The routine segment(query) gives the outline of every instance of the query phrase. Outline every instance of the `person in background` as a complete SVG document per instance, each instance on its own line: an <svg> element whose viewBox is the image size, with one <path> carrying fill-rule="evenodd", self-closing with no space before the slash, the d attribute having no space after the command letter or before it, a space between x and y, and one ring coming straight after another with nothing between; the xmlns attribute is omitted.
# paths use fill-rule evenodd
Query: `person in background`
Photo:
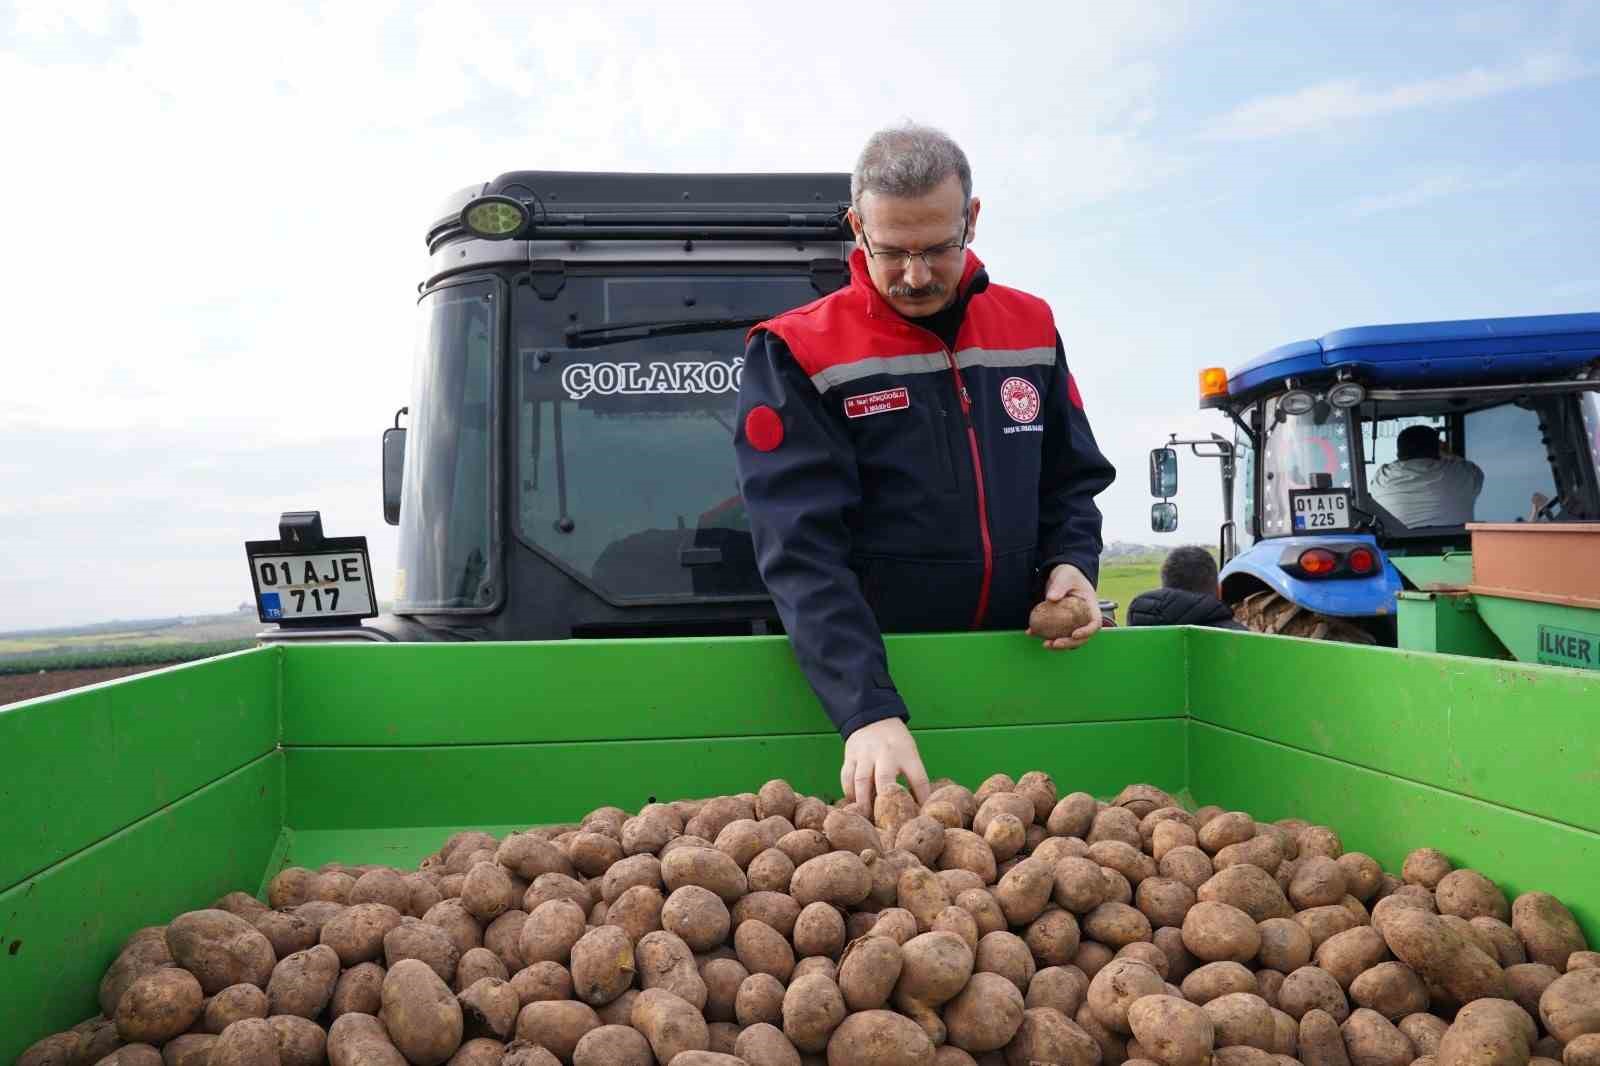
<svg viewBox="0 0 1600 1066"><path fill-rule="evenodd" d="M1248 628L1235 620L1231 610L1218 596L1218 566L1208 549L1197 546L1183 546L1170 551L1161 567L1162 588L1138 595L1129 605L1128 622L1129 626L1197 625L1244 631Z"/></svg>
<svg viewBox="0 0 1600 1066"><path fill-rule="evenodd" d="M1484 473L1476 464L1461 458L1443 454L1437 430L1424 424L1405 428L1397 437L1397 460L1381 466L1371 480L1370 491L1374 500L1408 528L1462 525L1473 520L1475 502L1484 485Z"/></svg>

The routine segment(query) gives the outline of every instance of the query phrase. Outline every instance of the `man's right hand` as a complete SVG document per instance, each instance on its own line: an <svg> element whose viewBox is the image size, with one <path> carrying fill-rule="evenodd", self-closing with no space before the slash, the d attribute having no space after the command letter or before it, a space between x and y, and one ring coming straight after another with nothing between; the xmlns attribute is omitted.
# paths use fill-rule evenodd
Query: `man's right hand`
<svg viewBox="0 0 1600 1066"><path fill-rule="evenodd" d="M891 786L903 774L918 805L926 800L929 790L928 776L919 755L916 744L904 722L898 718L890 718L856 729L846 741L840 781L845 800L860 804L867 813L873 810L876 793Z"/></svg>

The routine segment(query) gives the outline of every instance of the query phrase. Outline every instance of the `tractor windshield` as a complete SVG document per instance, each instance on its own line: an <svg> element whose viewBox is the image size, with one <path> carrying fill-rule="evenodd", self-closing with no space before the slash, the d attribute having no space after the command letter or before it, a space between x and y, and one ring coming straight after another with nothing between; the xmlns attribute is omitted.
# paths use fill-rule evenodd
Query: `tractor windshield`
<svg viewBox="0 0 1600 1066"><path fill-rule="evenodd" d="M732 446L747 329L734 323L761 318L816 298L808 274L746 275L570 276L556 300L528 299L513 312L513 342L516 442L516 525L520 538L611 602L763 598L766 593L755 564L752 540L736 480Z"/></svg>
<svg viewBox="0 0 1600 1066"><path fill-rule="evenodd" d="M424 326L416 359L402 493L396 585L396 607L406 611L482 610L495 600L496 555L491 542L493 368L499 317L495 282L478 281L441 288L422 298Z"/></svg>
<svg viewBox="0 0 1600 1066"><path fill-rule="evenodd" d="M1289 492L1298 489L1352 487L1351 447L1348 412L1319 399L1311 411L1297 416L1281 409L1275 396L1264 403L1265 442L1260 461L1262 476L1262 506L1259 518L1264 537L1288 535L1292 530Z"/></svg>

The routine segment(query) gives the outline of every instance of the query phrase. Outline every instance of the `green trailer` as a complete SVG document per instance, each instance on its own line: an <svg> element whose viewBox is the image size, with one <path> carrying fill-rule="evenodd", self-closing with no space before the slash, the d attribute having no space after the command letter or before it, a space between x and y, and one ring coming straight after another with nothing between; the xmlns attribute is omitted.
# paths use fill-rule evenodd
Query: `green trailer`
<svg viewBox="0 0 1600 1066"><path fill-rule="evenodd" d="M750 790L777 775L816 795L836 796L840 747L780 638L743 637L517 644L275 645L13 706L0 713L0 1061L9 1063L34 1040L95 1014L97 981L128 934L241 889L259 893L278 869L329 862L414 864L460 827L497 831L576 819L593 807ZM1494 878L1509 896L1535 888L1559 895L1600 944L1600 673L1197 629L1109 630L1081 652L1049 655L1015 633L892 637L888 647L931 772L973 784L990 773L1047 769L1062 787L1107 796L1136 781L1269 819L1295 815L1337 827L1348 849L1368 852L1393 871L1410 848L1430 845Z"/></svg>

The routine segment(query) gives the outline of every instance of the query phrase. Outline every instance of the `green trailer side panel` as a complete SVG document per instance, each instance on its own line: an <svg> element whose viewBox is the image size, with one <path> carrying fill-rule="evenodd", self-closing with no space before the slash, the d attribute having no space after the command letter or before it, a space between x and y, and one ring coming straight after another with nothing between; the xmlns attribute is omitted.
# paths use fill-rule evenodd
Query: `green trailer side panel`
<svg viewBox="0 0 1600 1066"><path fill-rule="evenodd" d="M832 799L840 796L841 741L832 733L791 736L482 746L294 748L286 749L287 819L297 839L307 831L413 825L421 811L434 823L454 828L517 823L526 826L574 821L599 806L613 804L632 810L650 802L751 791L773 777L784 777L799 791ZM931 777L947 776L975 785L990 773L1045 769L1053 775L1062 794L1075 789L1110 795L1130 781L1148 781L1177 792L1186 778L1183 717L1145 721L1044 726L925 730L916 735ZM441 835L409 861L415 861L444 841Z"/></svg>
<svg viewBox="0 0 1600 1066"><path fill-rule="evenodd" d="M279 652L258 648L208 661L153 671L131 681L115 681L20 703L0 711L0 807L6 823L0 854L0 891L129 825L133 821L246 764L276 747L279 730L276 681Z"/></svg>
<svg viewBox="0 0 1600 1066"><path fill-rule="evenodd" d="M1505 660L1512 657L1479 616L1469 593L1402 592L1398 595L1397 612L1398 646L1404 650L1430 652Z"/></svg>
<svg viewBox="0 0 1600 1066"><path fill-rule="evenodd" d="M1589 830L1600 831L1600 729L1594 679L1584 673L1457 657L1340 645L1258 635L1195 630L1191 633L1192 715L1193 719Z"/></svg>
<svg viewBox="0 0 1600 1066"><path fill-rule="evenodd" d="M1562 900L1579 920L1591 945L1600 944L1600 900L1594 873L1600 869L1600 834L1387 774L1194 721L1190 725L1191 789L1196 800L1248 812L1264 821L1294 816L1336 828L1346 850L1368 853L1387 870L1398 873L1406 853L1421 846L1444 850L1455 866L1476 868L1498 884L1509 900L1526 891L1550 892Z"/></svg>
<svg viewBox="0 0 1600 1066"><path fill-rule="evenodd" d="M1497 596L1480 595L1473 597L1477 610L1484 622L1520 661L1587 670L1600 670L1600 611Z"/></svg>
<svg viewBox="0 0 1600 1066"><path fill-rule="evenodd" d="M1445 555L1419 555L1413 556L1390 554L1388 559L1404 577L1420 590L1432 585L1444 585L1460 587L1470 584L1472 579L1472 554L1465 552L1453 552Z"/></svg>
<svg viewBox="0 0 1600 1066"><path fill-rule="evenodd" d="M481 744L765 735L832 732L783 637L640 640L555 642L539 644L292 646L284 649L284 744L305 746ZM1172 630L1115 630L1073 653L1048 652L1020 633L897 636L887 640L891 669L917 728L1131 719L1179 715L1185 701L1183 633Z"/></svg>
<svg viewBox="0 0 1600 1066"><path fill-rule="evenodd" d="M143 926L164 924L179 913L208 905L227 892L255 886L278 838L282 807L282 755L274 751L137 821L0 895L0 1027L0 1063L11 1063L33 1040L96 1015L98 983L129 933Z"/></svg>

